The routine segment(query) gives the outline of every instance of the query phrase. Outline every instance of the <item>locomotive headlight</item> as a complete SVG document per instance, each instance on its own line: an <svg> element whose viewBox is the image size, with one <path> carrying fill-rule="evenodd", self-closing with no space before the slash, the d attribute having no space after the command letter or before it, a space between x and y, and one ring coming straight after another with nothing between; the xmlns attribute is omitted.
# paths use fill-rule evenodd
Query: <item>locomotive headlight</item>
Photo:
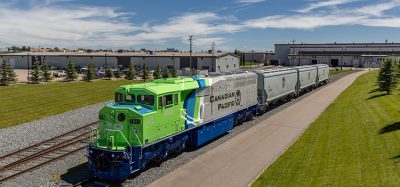
<svg viewBox="0 0 400 187"><path fill-rule="evenodd" d="M111 157L114 158L116 156L113 154L111 154Z"/></svg>
<svg viewBox="0 0 400 187"><path fill-rule="evenodd" d="M126 117L125 114L121 113L120 112L117 116L118 120L120 121L124 121Z"/></svg>

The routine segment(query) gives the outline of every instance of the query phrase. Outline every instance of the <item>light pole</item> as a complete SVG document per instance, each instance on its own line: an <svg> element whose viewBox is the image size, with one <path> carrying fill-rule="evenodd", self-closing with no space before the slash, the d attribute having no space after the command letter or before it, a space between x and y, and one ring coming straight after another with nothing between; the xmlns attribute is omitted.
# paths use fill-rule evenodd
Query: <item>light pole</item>
<svg viewBox="0 0 400 187"><path fill-rule="evenodd" d="M107 54L105 54L105 66L104 64L105 68L104 66L105 69L107 65Z"/></svg>
<svg viewBox="0 0 400 187"><path fill-rule="evenodd" d="M27 67L28 75L27 80L29 84L29 53L27 53Z"/></svg>
<svg viewBox="0 0 400 187"><path fill-rule="evenodd" d="M189 54L190 52L190 60L189 58L190 62L190 69L192 69L192 41L193 35L190 35L189 37L190 45L190 49Z"/></svg>
<svg viewBox="0 0 400 187"><path fill-rule="evenodd" d="M341 59L340 68L342 71L343 63L343 46L341 52L342 52Z"/></svg>

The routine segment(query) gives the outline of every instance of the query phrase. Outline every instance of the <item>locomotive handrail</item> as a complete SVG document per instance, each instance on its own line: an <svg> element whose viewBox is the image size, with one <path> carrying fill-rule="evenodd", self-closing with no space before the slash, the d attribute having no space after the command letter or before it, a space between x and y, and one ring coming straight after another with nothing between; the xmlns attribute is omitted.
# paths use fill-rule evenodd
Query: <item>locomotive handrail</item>
<svg viewBox="0 0 400 187"><path fill-rule="evenodd" d="M122 136L126 142L129 146L130 147L131 157L129 157L130 162L132 162L132 146L131 145L124 135L121 131L122 130L107 129L106 130L108 133L110 131L115 132L119 132Z"/></svg>
<svg viewBox="0 0 400 187"><path fill-rule="evenodd" d="M98 128L94 128L92 127L91 126L90 130L89 134L90 132L89 139L90 143L95 143L94 140L93 135L94 135L93 131L96 131L96 146L97 146L98 132L97 133Z"/></svg>
<svg viewBox="0 0 400 187"><path fill-rule="evenodd" d="M142 157L142 153L143 145L138 136L136 132L132 126L131 129L132 127L132 131L137 139L140 145L141 149L139 150L141 150L140 155L140 160ZM131 151L132 152L132 149L131 147ZM131 153L131 155L133 154Z"/></svg>

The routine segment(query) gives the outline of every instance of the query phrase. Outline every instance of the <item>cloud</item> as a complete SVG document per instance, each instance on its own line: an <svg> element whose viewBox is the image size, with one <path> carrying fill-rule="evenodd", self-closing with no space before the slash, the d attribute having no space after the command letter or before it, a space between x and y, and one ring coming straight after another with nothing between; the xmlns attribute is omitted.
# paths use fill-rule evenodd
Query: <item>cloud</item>
<svg viewBox="0 0 400 187"><path fill-rule="evenodd" d="M55 7L38 7L40 6L27 9L21 9L9 7L0 7L0 36L2 41L10 45L18 45L45 46L53 46L57 45L70 46L72 45L77 46L81 45L88 46L102 45L95 39L113 40L123 39L128 33L141 30L141 27L128 22L124 19L125 14L118 12L114 9L105 7L69 7L65 8ZM103 42L103 46L108 45Z"/></svg>
<svg viewBox="0 0 400 187"><path fill-rule="evenodd" d="M186 44L188 35L194 35L194 45L199 48L210 48L212 42L227 44L230 40L229 34L257 29L292 29L311 30L323 27L346 25L358 25L374 27L385 27L400 28L400 17L396 15L389 15L384 13L399 6L399 0L394 0L352 8L334 9L326 11L316 11L317 7L336 6L339 1L324 1L326 4L311 3L308 10L303 13L296 13L289 15L280 14L241 20L233 16L225 16L212 12L192 12L169 18L163 22L155 24L144 22L135 22L135 13L123 12L117 8L92 6L56 6L61 2L69 0L49 0L42 4L23 9L7 4L0 4L0 45L23 45L53 47L61 47L126 48L148 44L164 44L171 41L177 41Z"/></svg>
<svg viewBox="0 0 400 187"><path fill-rule="evenodd" d="M301 16L296 15L292 16L269 16L257 19L249 20L245 22L245 26L252 28L266 29L267 28L290 29L299 29L308 30L326 26L349 25L353 25L358 23L359 21L364 19L366 17L360 16L348 16L326 15L315 15Z"/></svg>
<svg viewBox="0 0 400 187"><path fill-rule="evenodd" d="M235 2L240 3L256 3L263 2L266 0L238 0Z"/></svg>
<svg viewBox="0 0 400 187"><path fill-rule="evenodd" d="M356 10L357 13L369 15L378 16L382 16L384 12L400 6L400 0L393 0L387 2L370 5L362 7Z"/></svg>
<svg viewBox="0 0 400 187"><path fill-rule="evenodd" d="M298 12L303 13L307 13L315 9L321 8L324 7L330 7L339 5L343 4L352 3L350 2L360 1L358 0L329 0L327 1L323 1L315 3L313 3L306 7L297 11Z"/></svg>

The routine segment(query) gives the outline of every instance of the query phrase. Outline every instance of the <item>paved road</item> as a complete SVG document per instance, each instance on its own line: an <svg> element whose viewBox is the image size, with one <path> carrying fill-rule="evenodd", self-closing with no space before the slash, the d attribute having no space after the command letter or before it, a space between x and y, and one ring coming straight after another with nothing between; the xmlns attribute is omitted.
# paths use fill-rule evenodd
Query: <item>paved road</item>
<svg viewBox="0 0 400 187"><path fill-rule="evenodd" d="M258 124L230 140L207 152L177 169L162 177L149 185L155 187L164 186L205 186L209 187L218 186L242 187L247 186L267 167L284 152L325 109L328 105L358 77L367 71L364 71L351 74L333 83L326 86L291 106L266 119Z"/></svg>

